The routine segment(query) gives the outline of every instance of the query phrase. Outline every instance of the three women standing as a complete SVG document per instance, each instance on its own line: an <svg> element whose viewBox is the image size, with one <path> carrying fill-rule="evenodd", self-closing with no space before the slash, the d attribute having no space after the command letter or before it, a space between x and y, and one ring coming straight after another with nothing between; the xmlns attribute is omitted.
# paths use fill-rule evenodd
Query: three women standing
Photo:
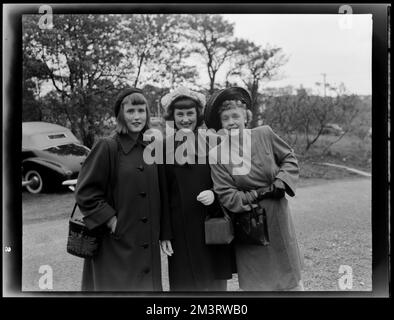
<svg viewBox="0 0 394 320"><path fill-rule="evenodd" d="M76 190L76 198L88 228L101 227L105 230L99 252L94 258L85 260L83 274L82 290L113 291L162 291L161 281L160 238L162 250L168 255L170 291L213 291L226 290L226 279L230 279L234 270L232 245L205 245L204 223L207 216L222 215L218 199L224 207L236 214L250 209L249 203L257 203L266 210L270 243L266 246L235 244L236 264L240 288L249 291L297 290L302 288L301 277L302 262L285 193L294 197L299 170L297 161L291 148L266 125L251 130L250 155L250 170L243 174L234 174L235 166L231 163L208 164L208 160L200 162L197 154L188 154L186 163L178 161L175 150L184 141L178 141L172 148L166 143L166 157L171 156L175 163L166 163L164 168L155 164L147 166L143 159L143 152L146 145L141 136L149 126L149 110L147 100L139 89L131 88L122 92L114 105L118 124L115 135L98 141L89 154L80 173ZM243 137L251 101L249 94L242 88L234 87L216 92L208 102L205 117L207 126L216 130L225 129L229 133L218 147L218 155L230 145L225 143L230 136ZM167 111L166 119L174 122L175 132L192 133L196 147L198 138L197 128L202 124L205 101L203 96L185 88L180 88L163 97L162 105Z"/></svg>

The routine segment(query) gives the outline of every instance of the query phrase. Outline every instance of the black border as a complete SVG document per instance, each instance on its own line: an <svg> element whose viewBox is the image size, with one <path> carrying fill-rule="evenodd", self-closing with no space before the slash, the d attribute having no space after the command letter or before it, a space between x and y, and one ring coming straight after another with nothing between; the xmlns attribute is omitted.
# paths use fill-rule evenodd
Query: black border
<svg viewBox="0 0 394 320"><path fill-rule="evenodd" d="M348 3L352 8L354 14L365 14L369 13L373 15L372 56L372 111L373 133L372 156L372 228L373 234L372 243L373 255L372 264L373 274L372 278L373 292L331 292L263 293L253 294L245 292L229 293L224 295L228 304L234 297L238 299L232 303L240 304L245 296L265 297L384 297L389 293L389 284L388 189L388 146L387 142L388 98L388 64L387 49L388 29L387 15L388 5L354 4ZM8 13L12 24L12 33L15 38L12 43L11 73L5 84L3 111L8 108L9 112L8 117L3 120L3 136L4 140L3 155L3 194L4 198L3 208L8 216L8 221L3 226L3 246L13 246L12 254L3 254L3 267L6 259L7 266L3 271L3 280L8 286L1 289L10 292L19 292L22 297L31 296L28 292L21 292L22 258L22 218L19 151L21 146L21 134L20 125L22 105L21 96L22 87L21 66L22 59L21 42L21 14L37 14L40 4L25 4L11 8L11 11L5 13L3 8L3 16ZM188 5L179 3L165 4L78 4L49 4L53 9L53 13L201 13L253 13L276 14L286 13L297 14L337 14L340 5L345 3L331 4L193 4ZM34 292L30 294L34 297L47 296L69 297L82 296L108 296L108 293L83 294L79 292L52 292L48 293ZM160 303L164 303L163 298L177 297L179 294L165 292L151 294ZM211 297L205 303L213 303L214 294L193 294L182 294L183 297ZM110 297L118 297L122 294L110 293ZM146 304L144 299L140 305ZM137 303L141 300L136 296ZM12 194L7 196L4 192Z"/></svg>

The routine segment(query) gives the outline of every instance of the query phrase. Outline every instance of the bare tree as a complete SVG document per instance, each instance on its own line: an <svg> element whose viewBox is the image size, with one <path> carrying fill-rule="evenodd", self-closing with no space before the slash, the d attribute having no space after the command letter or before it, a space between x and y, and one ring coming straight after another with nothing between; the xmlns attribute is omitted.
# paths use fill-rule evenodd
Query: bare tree
<svg viewBox="0 0 394 320"><path fill-rule="evenodd" d="M247 40L240 39L240 40L235 41L236 57L235 67L232 73L233 76L238 76L248 89L252 98L252 104L253 120L252 125L255 127L258 115L257 104L258 93L262 82L271 80L272 79L279 74L279 69L287 62L287 58L283 53L281 48L267 46L265 49L259 46L254 43Z"/></svg>
<svg viewBox="0 0 394 320"><path fill-rule="evenodd" d="M266 122L272 126L285 137L290 144L294 145L298 152L302 154L306 154L316 142L320 140L329 124L340 124L343 130L340 134L326 144L321 154L323 154L334 144L341 140L352 128L352 124L359 112L357 105L357 97L353 95L338 94L335 96L328 96L324 97L320 96L308 95L305 90L299 90L297 95L289 95L274 97L265 97L267 108L264 114Z"/></svg>
<svg viewBox="0 0 394 320"><path fill-rule="evenodd" d="M210 82L209 87L209 93L212 94L214 92L217 73L224 64L234 53L233 24L228 22L220 15L194 14L192 15L188 15L188 19L189 30L185 30L189 33L189 38L193 46L192 51L200 55L203 59L206 66Z"/></svg>

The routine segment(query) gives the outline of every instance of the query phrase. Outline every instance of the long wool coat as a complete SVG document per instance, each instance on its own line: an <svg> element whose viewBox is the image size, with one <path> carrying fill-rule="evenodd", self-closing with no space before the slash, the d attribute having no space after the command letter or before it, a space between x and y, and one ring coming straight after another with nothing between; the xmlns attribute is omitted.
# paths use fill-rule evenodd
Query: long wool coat
<svg viewBox="0 0 394 320"><path fill-rule="evenodd" d="M159 242L161 206L161 200L159 184L160 171L157 165L146 165L143 159L144 142L139 139L135 140L128 135L115 135L118 141L116 184L112 182L110 146L105 138L97 142L89 154L79 175L76 191L76 199L86 224L90 228L104 226L104 233L99 253L93 259L85 259L82 284L82 290L107 291L157 291L162 290L161 279L161 264ZM117 215L117 223L115 233L111 234L105 224L113 215ZM113 184L114 190L109 189Z"/></svg>
<svg viewBox="0 0 394 320"><path fill-rule="evenodd" d="M199 192L213 188L208 159L205 164L198 164L197 157L194 164L187 163L182 165L178 164L167 164L165 168L168 190L171 227L171 232L166 236L171 240L174 254L168 258L170 291L214 291L219 290L217 280L230 279L235 271L235 260L234 249L232 245L206 245L204 224L206 216L221 216L222 212L217 198L211 206L206 206L196 200ZM167 149L167 156L172 152Z"/></svg>
<svg viewBox="0 0 394 320"><path fill-rule="evenodd" d="M302 261L290 212L287 199L283 198L279 200L268 199L260 201L260 205L266 210L267 216L270 245L266 246L236 244L236 261L240 288L247 291L263 291L286 290L295 287L301 278ZM279 136L275 134L269 126L262 126L251 130L251 155L249 159L251 164L249 173L234 174L235 165L219 163L211 165L214 189L223 205L235 214L239 212L250 210L246 196L251 200L255 199L250 190L271 185L277 177L285 183L287 194L291 196L295 195L295 188L299 173L298 163L291 148ZM211 152L216 152L220 155L225 144ZM245 158L249 156L246 151Z"/></svg>

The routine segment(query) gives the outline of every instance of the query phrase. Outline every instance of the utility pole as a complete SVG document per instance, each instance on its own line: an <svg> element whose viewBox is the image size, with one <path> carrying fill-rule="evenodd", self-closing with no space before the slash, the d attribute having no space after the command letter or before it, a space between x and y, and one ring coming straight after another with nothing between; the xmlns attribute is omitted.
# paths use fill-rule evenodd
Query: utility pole
<svg viewBox="0 0 394 320"><path fill-rule="evenodd" d="M323 85L324 93L324 97L326 97L326 73L322 73L323 77Z"/></svg>

